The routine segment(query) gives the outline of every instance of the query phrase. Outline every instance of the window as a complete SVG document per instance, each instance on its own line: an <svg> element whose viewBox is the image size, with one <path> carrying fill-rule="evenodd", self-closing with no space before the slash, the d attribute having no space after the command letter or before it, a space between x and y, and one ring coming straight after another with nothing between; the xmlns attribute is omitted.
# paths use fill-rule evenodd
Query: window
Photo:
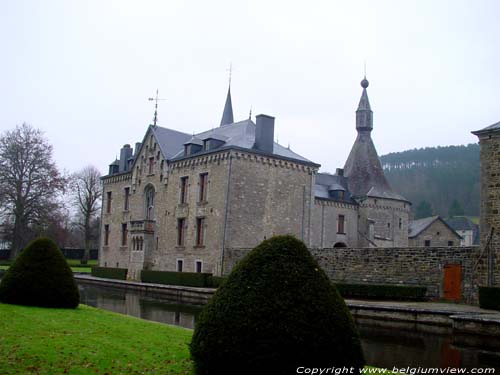
<svg viewBox="0 0 500 375"><path fill-rule="evenodd" d="M149 159L148 168L148 174L153 174L154 161L154 157L150 157Z"/></svg>
<svg viewBox="0 0 500 375"><path fill-rule="evenodd" d="M109 244L109 239L110 229L109 224L105 224L104 227L105 236L104 237L104 246L108 246Z"/></svg>
<svg viewBox="0 0 500 375"><path fill-rule="evenodd" d="M399 218L399 229L402 229L402 218Z"/></svg>
<svg viewBox="0 0 500 375"><path fill-rule="evenodd" d="M136 237L133 237L132 240L132 250L136 250Z"/></svg>
<svg viewBox="0 0 500 375"><path fill-rule="evenodd" d="M154 218L154 205L155 193L154 188L150 185L146 187L145 192L145 216L146 220L153 220Z"/></svg>
<svg viewBox="0 0 500 375"><path fill-rule="evenodd" d="M202 261L197 260L195 263L195 272L200 273L202 272Z"/></svg>
<svg viewBox="0 0 500 375"><path fill-rule="evenodd" d="M203 173L199 175L199 202L205 202L207 199L208 176L208 173Z"/></svg>
<svg viewBox="0 0 500 375"><path fill-rule="evenodd" d="M196 221L196 246L203 246L204 244L205 230L205 218L197 218Z"/></svg>
<svg viewBox="0 0 500 375"><path fill-rule="evenodd" d="M177 262L177 272L183 272L183 261L182 259L178 259Z"/></svg>
<svg viewBox="0 0 500 375"><path fill-rule="evenodd" d="M186 219L184 218L180 218L182 219L178 219L177 234L177 246L184 246L185 228L185 223Z"/></svg>
<svg viewBox="0 0 500 375"><path fill-rule="evenodd" d="M452 241L448 241L448 245L449 247L454 246L454 242Z"/></svg>
<svg viewBox="0 0 500 375"><path fill-rule="evenodd" d="M186 176L181 178L180 197L180 203L183 204L187 203L188 184L188 177Z"/></svg>
<svg viewBox="0 0 500 375"><path fill-rule="evenodd" d="M111 213L112 194L112 192L107 192L107 200L106 213Z"/></svg>
<svg viewBox="0 0 500 375"><path fill-rule="evenodd" d="M122 223L122 242L121 240L122 246L126 246L127 244L127 240L128 232L127 225L126 223Z"/></svg>
<svg viewBox="0 0 500 375"><path fill-rule="evenodd" d="M345 219L344 215L338 215L338 220L337 225L338 223L337 233L342 234L346 233L345 232L344 227L345 223Z"/></svg>
<svg viewBox="0 0 500 375"><path fill-rule="evenodd" d="M128 187L124 188L124 210L127 211L129 210L129 203L130 189L131 188Z"/></svg>
<svg viewBox="0 0 500 375"><path fill-rule="evenodd" d="M338 199L340 200L344 200L345 196L345 192L341 190L339 190L338 195Z"/></svg>
<svg viewBox="0 0 500 375"><path fill-rule="evenodd" d="M430 247L431 241L429 240L425 240L424 243L425 248L426 247Z"/></svg>

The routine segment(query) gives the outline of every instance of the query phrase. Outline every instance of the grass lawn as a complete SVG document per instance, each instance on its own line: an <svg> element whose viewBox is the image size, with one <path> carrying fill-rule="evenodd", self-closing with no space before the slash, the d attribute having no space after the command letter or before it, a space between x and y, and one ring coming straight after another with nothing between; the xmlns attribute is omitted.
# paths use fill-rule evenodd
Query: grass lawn
<svg viewBox="0 0 500 375"><path fill-rule="evenodd" d="M87 264L88 265L81 265L79 260L72 259L68 259L67 261L71 268L73 272L87 273L91 273L91 267L97 265L97 260L89 260ZM6 263L0 264L0 270L6 270L10 267L10 263L4 262Z"/></svg>
<svg viewBox="0 0 500 375"><path fill-rule="evenodd" d="M142 320L81 305L76 309L52 309L0 304L0 375L15 374L141 374L193 374L188 347L192 334L191 330Z"/></svg>

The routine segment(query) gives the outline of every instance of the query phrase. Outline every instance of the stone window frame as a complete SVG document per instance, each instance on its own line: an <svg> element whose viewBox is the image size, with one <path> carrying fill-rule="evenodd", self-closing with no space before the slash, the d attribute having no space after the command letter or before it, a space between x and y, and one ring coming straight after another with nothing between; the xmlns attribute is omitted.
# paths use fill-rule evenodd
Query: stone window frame
<svg viewBox="0 0 500 375"><path fill-rule="evenodd" d="M198 180L198 203L206 203L208 200L208 190L209 182L208 178L209 174L208 172L201 172L203 173L199 173Z"/></svg>
<svg viewBox="0 0 500 375"><path fill-rule="evenodd" d="M122 223L121 240L121 245L122 247L127 246L128 242L128 227L127 223Z"/></svg>
<svg viewBox="0 0 500 375"><path fill-rule="evenodd" d="M188 203L189 187L189 176L181 176L180 179L179 200L179 204L184 205Z"/></svg>
<svg viewBox="0 0 500 375"><path fill-rule="evenodd" d="M345 215L341 214L339 214L337 218L337 234L346 234L345 229Z"/></svg>
<svg viewBox="0 0 500 375"><path fill-rule="evenodd" d="M184 264L184 259L182 258L176 258L176 271L179 272L183 272Z"/></svg>
<svg viewBox="0 0 500 375"><path fill-rule="evenodd" d="M110 228L110 224L104 224L104 246L109 246Z"/></svg>
<svg viewBox="0 0 500 375"><path fill-rule="evenodd" d="M206 217L204 216L199 216L201 217L196 217L196 226L195 231L196 229L195 238L195 247L205 247L206 233Z"/></svg>
<svg viewBox="0 0 500 375"><path fill-rule="evenodd" d="M124 187L124 206L123 210L126 212L128 212L130 207L130 186L126 186L128 187Z"/></svg>
<svg viewBox="0 0 500 375"><path fill-rule="evenodd" d="M194 263L194 272L198 273L202 273L203 271L203 261L200 259L196 259ZM199 265L199 269L198 271L198 267Z"/></svg>
<svg viewBox="0 0 500 375"><path fill-rule="evenodd" d="M181 217L183 218L177 218L177 237L176 241L177 247L184 247L185 245L185 237L187 226L187 221L185 217Z"/></svg>
<svg viewBox="0 0 500 375"><path fill-rule="evenodd" d="M111 213L112 207L112 191L107 191L106 196L106 213L109 214Z"/></svg>

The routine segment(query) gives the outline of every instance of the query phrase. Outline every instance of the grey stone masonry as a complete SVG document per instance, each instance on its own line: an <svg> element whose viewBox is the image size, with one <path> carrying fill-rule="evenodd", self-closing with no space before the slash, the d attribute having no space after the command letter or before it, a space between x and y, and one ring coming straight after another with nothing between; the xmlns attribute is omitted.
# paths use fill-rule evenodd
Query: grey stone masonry
<svg viewBox="0 0 500 375"><path fill-rule="evenodd" d="M478 278L481 272L479 268L474 268L480 256L480 247L444 247L414 248L410 247L388 248L377 248L321 248L309 249L313 255L332 281L347 283L366 284L383 284L421 286L427 287L427 297L435 299L443 298L444 266L449 265L460 265L462 278L461 292L463 301L472 302L477 301L477 294ZM227 274L251 249L226 249L224 273Z"/></svg>

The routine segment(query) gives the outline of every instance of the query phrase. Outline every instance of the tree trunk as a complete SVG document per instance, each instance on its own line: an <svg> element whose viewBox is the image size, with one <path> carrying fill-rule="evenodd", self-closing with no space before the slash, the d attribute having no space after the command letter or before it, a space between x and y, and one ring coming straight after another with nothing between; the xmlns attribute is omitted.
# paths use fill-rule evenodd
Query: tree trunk
<svg viewBox="0 0 500 375"><path fill-rule="evenodd" d="M26 244L26 238L25 240L26 233L26 229L24 224L21 218L17 217L15 219L10 255L10 260L14 260L18 256L20 252Z"/></svg>
<svg viewBox="0 0 500 375"><path fill-rule="evenodd" d="M83 256L81 260L81 264L87 264L90 257L90 246L91 238L90 221L90 217L86 216L85 218L84 229L84 252Z"/></svg>

